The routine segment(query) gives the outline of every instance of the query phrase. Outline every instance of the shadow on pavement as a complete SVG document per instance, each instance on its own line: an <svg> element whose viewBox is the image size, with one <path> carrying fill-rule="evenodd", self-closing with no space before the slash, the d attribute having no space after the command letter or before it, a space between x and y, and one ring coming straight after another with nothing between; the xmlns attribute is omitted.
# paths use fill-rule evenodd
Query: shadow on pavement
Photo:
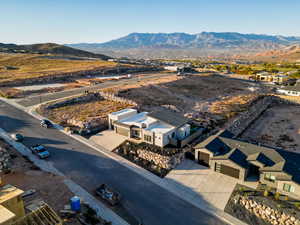
<svg viewBox="0 0 300 225"><path fill-rule="evenodd" d="M136 225L142 221L144 225L199 225L208 224L221 225L226 224L215 217L210 215L161 187L155 184L113 160L92 149L84 152L78 145L78 149L66 149L49 146L48 149L52 155L48 160L52 162L54 166L68 177L94 195L94 191L100 184L104 183L120 193L122 197L121 205L112 208L115 212L125 219L131 224ZM204 202L204 201L199 194L199 201ZM205 204L210 205L206 201Z"/></svg>

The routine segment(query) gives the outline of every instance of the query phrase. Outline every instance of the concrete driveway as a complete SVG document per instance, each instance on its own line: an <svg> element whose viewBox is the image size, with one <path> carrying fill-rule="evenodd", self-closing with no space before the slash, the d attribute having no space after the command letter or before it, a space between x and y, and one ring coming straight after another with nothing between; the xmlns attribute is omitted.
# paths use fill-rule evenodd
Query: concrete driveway
<svg viewBox="0 0 300 225"><path fill-rule="evenodd" d="M205 167L198 164L193 161L186 159L179 165L168 174L165 178L170 184L175 185L179 188L184 192L193 192L198 194L201 198L204 204L209 204L219 209L224 210L227 203L235 186L238 182L238 180L222 174L216 173Z"/></svg>
<svg viewBox="0 0 300 225"><path fill-rule="evenodd" d="M120 135L116 133L112 130L106 130L90 137L89 139L96 143L97 144L111 151L117 147L121 144L126 140L127 140L127 137Z"/></svg>

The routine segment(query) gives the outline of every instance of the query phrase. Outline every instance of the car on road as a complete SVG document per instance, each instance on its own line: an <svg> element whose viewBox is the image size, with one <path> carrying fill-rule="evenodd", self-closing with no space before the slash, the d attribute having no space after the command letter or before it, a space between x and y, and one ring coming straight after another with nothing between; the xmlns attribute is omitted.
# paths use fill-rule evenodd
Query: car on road
<svg viewBox="0 0 300 225"><path fill-rule="evenodd" d="M23 135L19 134L20 133L14 133L16 134L12 134L11 137L12 139L18 142L22 142L24 139Z"/></svg>
<svg viewBox="0 0 300 225"><path fill-rule="evenodd" d="M44 159L49 157L50 155L50 154L43 145L33 145L35 146L31 146L30 148L33 154L36 154L40 159Z"/></svg>
<svg viewBox="0 0 300 225"><path fill-rule="evenodd" d="M45 128L49 128L54 126L53 125L49 120L43 119L42 121L41 119L40 125Z"/></svg>
<svg viewBox="0 0 300 225"><path fill-rule="evenodd" d="M101 197L104 200L108 202L111 206L115 206L116 205L120 202L121 198L121 196L118 192L114 191L105 184L101 184L96 190L96 195Z"/></svg>

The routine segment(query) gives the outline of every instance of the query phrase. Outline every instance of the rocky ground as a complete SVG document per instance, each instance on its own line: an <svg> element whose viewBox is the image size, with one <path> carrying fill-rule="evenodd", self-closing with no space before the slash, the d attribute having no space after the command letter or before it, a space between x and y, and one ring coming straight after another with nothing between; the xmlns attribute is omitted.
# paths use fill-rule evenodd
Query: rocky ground
<svg viewBox="0 0 300 225"><path fill-rule="evenodd" d="M203 114L210 114L210 117L216 119L227 119L233 116L237 113L246 109L248 105L258 93L261 93L261 87L254 83L236 79L231 79L224 76L203 74L195 74L184 77L178 77L174 76L173 79L166 79L159 82L133 86L123 86L113 90L118 96L133 100L139 104L141 110L152 111L162 107L174 110L179 112L186 116L194 118L204 118Z"/></svg>
<svg viewBox="0 0 300 225"><path fill-rule="evenodd" d="M230 198L225 208L225 212L226 212L236 217L250 225L296 225L300 224L300 213L299 202L297 203L293 200L285 199L285 196L279 196L277 197L272 193L270 191L266 197L263 190L259 191L251 189L241 185L237 185Z"/></svg>
<svg viewBox="0 0 300 225"><path fill-rule="evenodd" d="M242 139L254 142L258 142L270 146L275 147L282 148L286 150L300 152L300 106L290 105L278 105L268 109L245 131L241 137Z"/></svg>

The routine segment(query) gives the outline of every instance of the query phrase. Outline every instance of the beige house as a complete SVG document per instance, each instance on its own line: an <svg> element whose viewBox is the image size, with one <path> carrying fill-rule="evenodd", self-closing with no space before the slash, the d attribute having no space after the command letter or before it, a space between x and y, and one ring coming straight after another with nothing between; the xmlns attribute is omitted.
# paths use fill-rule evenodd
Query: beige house
<svg viewBox="0 0 300 225"><path fill-rule="evenodd" d="M221 131L218 133L208 138L195 146L195 160L200 164L208 167L213 171L227 175L243 181L249 181L260 182L274 188L279 192L295 198L300 198L300 155L298 154L282 150L273 149L268 147L260 146L232 138L233 136L229 131Z"/></svg>

